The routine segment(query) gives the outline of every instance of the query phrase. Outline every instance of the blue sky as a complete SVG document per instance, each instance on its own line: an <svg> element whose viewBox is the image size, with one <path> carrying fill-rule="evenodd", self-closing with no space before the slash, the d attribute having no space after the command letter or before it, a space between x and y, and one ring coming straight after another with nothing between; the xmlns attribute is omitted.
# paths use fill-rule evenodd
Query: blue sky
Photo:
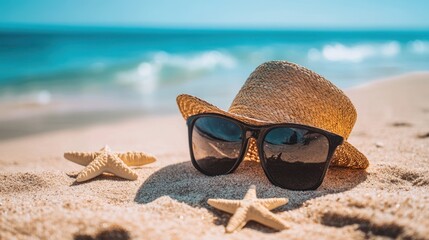
<svg viewBox="0 0 429 240"><path fill-rule="evenodd" d="M193 0L179 0L175 1L159 0L146 1L142 0L0 0L0 25L11 26L24 24L41 25L105 26L170 27L190 28L197 27L226 28L364 28L400 28L405 29L412 28L429 29L429 1L423 0L358 0L354 1L336 0L241 0L217 0L213 1Z"/></svg>

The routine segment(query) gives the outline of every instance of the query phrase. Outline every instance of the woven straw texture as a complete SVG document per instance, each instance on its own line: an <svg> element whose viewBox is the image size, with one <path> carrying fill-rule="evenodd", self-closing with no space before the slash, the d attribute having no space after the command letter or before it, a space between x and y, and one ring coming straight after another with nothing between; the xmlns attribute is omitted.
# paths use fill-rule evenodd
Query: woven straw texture
<svg viewBox="0 0 429 240"><path fill-rule="evenodd" d="M296 64L284 61L270 61L262 64L251 74L233 101L228 111L222 110L198 98L188 95L178 95L177 102L180 110L184 118L201 113L219 113L253 125L261 125L273 123L297 123L317 127L339 135L347 139L350 134L356 120L357 115L354 106L345 94L329 81L314 72ZM366 157L346 141L338 147L331 162L331 166L338 166L356 168L367 168L369 163ZM251 139L248 149L246 159L258 160L258 154L255 140Z"/></svg>

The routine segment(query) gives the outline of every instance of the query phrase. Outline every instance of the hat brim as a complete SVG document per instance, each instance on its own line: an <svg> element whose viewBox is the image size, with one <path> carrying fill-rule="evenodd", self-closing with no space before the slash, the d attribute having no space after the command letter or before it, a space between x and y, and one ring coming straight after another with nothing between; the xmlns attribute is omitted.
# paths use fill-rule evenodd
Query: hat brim
<svg viewBox="0 0 429 240"><path fill-rule="evenodd" d="M177 97L177 104L182 115L185 120L191 116L204 113L215 113L230 117L251 125L263 125L273 123L232 113L221 109L203 100L193 96L185 94L182 94ZM342 145L338 146L332 158L330 166L347 167L349 168L364 169L369 166L369 162L365 155L363 154L346 140L345 139ZM255 141L251 141L248 151L247 157L248 159L257 160L258 156Z"/></svg>

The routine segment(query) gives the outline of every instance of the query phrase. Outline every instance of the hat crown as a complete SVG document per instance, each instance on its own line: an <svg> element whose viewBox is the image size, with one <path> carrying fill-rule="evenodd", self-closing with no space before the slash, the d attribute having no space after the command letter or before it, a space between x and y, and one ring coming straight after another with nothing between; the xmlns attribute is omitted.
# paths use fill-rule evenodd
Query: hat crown
<svg viewBox="0 0 429 240"><path fill-rule="evenodd" d="M262 64L254 70L236 96L229 109L229 112L235 114L272 123L295 123L313 126L319 128L335 133L347 139L353 127L356 120L356 110L348 97L339 89L329 81L315 72L298 65L285 61L271 61Z"/></svg>

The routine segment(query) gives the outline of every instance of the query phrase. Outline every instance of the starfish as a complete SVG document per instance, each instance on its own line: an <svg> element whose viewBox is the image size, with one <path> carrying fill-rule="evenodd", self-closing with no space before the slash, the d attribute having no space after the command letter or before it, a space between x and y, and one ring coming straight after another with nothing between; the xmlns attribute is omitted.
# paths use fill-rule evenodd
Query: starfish
<svg viewBox="0 0 429 240"><path fill-rule="evenodd" d="M246 194L243 200L214 199L208 199L208 204L217 209L233 214L226 228L226 233L231 233L239 230L243 228L247 222L252 220L277 230L283 230L289 228L287 224L281 219L270 211L280 206L284 205L288 202L288 198L278 198L258 199L256 195L256 188L253 184Z"/></svg>
<svg viewBox="0 0 429 240"><path fill-rule="evenodd" d="M93 178L105 172L108 172L120 177L131 180L137 180L137 174L128 167L131 166L139 166L157 161L154 157L143 153L134 152L120 153L114 153L107 145L98 152L68 152L64 153L64 157L69 160L84 166L87 166L78 175L76 179L77 182L82 182Z"/></svg>
<svg viewBox="0 0 429 240"><path fill-rule="evenodd" d="M119 153L115 152L112 154L116 154L127 166L141 166L147 164L152 163L156 161L156 157L140 152L131 152ZM83 166L86 166L94 160L103 150L107 150L111 151L109 146L105 145L99 152L65 152L64 155L65 158L73 162Z"/></svg>

